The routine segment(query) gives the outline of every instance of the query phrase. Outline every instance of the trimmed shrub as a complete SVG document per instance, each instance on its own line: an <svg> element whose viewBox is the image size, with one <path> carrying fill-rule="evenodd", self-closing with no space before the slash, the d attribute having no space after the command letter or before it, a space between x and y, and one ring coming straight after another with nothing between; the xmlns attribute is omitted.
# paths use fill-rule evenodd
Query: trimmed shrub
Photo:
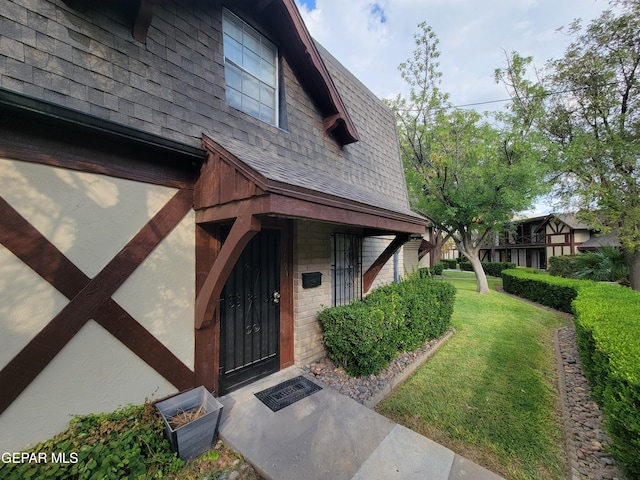
<svg viewBox="0 0 640 480"><path fill-rule="evenodd" d="M441 263L444 264L444 268L451 269L457 269L458 261L455 259L443 259L442 258Z"/></svg>
<svg viewBox="0 0 640 480"><path fill-rule="evenodd" d="M415 350L428 340L441 336L449 326L453 308L455 288L448 283L425 278L418 274L414 274L401 283L387 285L374 290L363 301L356 301L346 306L332 307L319 312L319 319L323 329L324 339L330 358L353 376L376 374L385 367L399 352Z"/></svg>
<svg viewBox="0 0 640 480"><path fill-rule="evenodd" d="M503 270L516 268L516 264L512 262L481 262L483 268L486 274L492 276L496 277L500 277ZM463 261L465 262L460 262L460 269L466 271L473 271L471 263L467 261Z"/></svg>
<svg viewBox="0 0 640 480"><path fill-rule="evenodd" d="M445 265L441 262L440 262L431 267L423 267L419 269L420 275L420 276L424 278L435 275L442 275Z"/></svg>
<svg viewBox="0 0 640 480"><path fill-rule="evenodd" d="M562 277L567 278L571 278L575 270L575 261L576 257L581 254L571 254L573 255L553 256L548 259L548 267L547 271L550 275Z"/></svg>
<svg viewBox="0 0 640 480"><path fill-rule="evenodd" d="M598 283L586 280L575 280L529 273L521 270L503 271L503 285L506 291L560 310L574 313L579 353L585 374L592 388L592 396L599 404L605 414L605 426L613 441L612 451L630 478L640 478L640 378L640 293L615 285Z"/></svg>
<svg viewBox="0 0 640 480"><path fill-rule="evenodd" d="M459 262L460 270L465 271L473 271L473 269L471 263L465 260L462 260Z"/></svg>
<svg viewBox="0 0 640 480"><path fill-rule="evenodd" d="M613 453L626 471L628 478L640 478L640 385L640 293L616 285L596 284L580 290L579 294L574 303L576 332L578 336L578 346L585 374L592 387L592 395L600 405L605 415L605 425L613 441Z"/></svg>
<svg viewBox="0 0 640 480"><path fill-rule="evenodd" d="M567 313L572 313L572 301L576 298L578 289L583 285L591 282L561 278L535 273L522 269L510 269L502 272L503 286L504 290L508 293L514 294Z"/></svg>

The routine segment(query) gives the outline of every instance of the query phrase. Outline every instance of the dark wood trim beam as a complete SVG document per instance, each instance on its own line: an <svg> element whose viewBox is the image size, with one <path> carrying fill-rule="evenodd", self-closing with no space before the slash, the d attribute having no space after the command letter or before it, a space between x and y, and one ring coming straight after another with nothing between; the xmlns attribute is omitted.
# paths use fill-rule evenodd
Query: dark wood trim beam
<svg viewBox="0 0 640 480"><path fill-rule="evenodd" d="M363 291L365 294L369 290L380 271L387 262L401 246L409 240L409 236L405 234L399 234L394 239L373 263L363 275Z"/></svg>
<svg viewBox="0 0 640 480"><path fill-rule="evenodd" d="M194 330L195 340L194 368L195 380L194 386L202 385L210 391L218 393L219 362L220 352L219 346L220 330L219 313L216 309L216 317L207 327ZM210 229L196 225L196 296L199 294L218 255L221 247L216 228Z"/></svg>
<svg viewBox="0 0 640 480"><path fill-rule="evenodd" d="M245 215L236 219L227 238L222 247L201 289L196 298L195 313L195 329L207 328L211 324L218 303L220 295L231 272L242 252L252 237L261 230L261 221L253 215Z"/></svg>
<svg viewBox="0 0 640 480"><path fill-rule="evenodd" d="M193 380L193 373L142 327L124 325L136 322L111 299L112 295L183 218L191 208L192 190L180 190L93 279L89 279L3 199L0 203L0 242L34 270L71 300L0 372L0 384L5 385L0 395L0 414L5 410L79 331L90 318L94 318L145 361L154 363L149 365L160 373L170 375L169 380L179 388L185 384L185 379L177 378L186 375L187 380ZM131 342L130 335L147 340L140 343ZM110 310L106 313L102 312L106 305Z"/></svg>
<svg viewBox="0 0 640 480"><path fill-rule="evenodd" d="M415 233L425 233L425 224L412 217L396 214L371 207L345 203L332 205L321 204L312 201L272 194L270 200L269 214L287 216L363 227L394 232ZM322 201L319 196L317 201Z"/></svg>
<svg viewBox="0 0 640 480"><path fill-rule="evenodd" d="M196 211L196 223L200 224L225 222L240 217L248 215L259 215L268 214L270 211L269 195L260 196L219 205Z"/></svg>
<svg viewBox="0 0 640 480"><path fill-rule="evenodd" d="M183 390L194 387L194 373L170 350L113 300L109 299L100 309L94 317L94 320L140 358L179 390Z"/></svg>

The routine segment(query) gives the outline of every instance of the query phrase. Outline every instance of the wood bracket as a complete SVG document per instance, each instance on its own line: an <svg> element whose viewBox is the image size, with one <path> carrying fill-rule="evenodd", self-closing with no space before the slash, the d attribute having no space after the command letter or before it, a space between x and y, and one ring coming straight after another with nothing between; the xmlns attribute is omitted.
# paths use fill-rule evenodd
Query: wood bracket
<svg viewBox="0 0 640 480"><path fill-rule="evenodd" d="M195 309L195 329L201 329L206 327L213 321L213 316L226 281L242 252L253 236L261 230L261 221L253 215L244 215L236 219L226 240L223 245L196 298Z"/></svg>
<svg viewBox="0 0 640 480"><path fill-rule="evenodd" d="M363 291L364 293L368 292L381 269L400 247L409 240L409 234L398 234L394 239L373 263L363 275Z"/></svg>

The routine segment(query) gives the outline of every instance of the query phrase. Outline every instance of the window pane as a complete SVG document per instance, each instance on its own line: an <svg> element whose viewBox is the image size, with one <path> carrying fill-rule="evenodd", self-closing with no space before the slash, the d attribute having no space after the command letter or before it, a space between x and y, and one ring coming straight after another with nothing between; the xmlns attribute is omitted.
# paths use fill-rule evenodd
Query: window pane
<svg viewBox="0 0 640 480"><path fill-rule="evenodd" d="M245 47L249 49L257 55L261 52L260 44L261 46L260 36L257 32L247 25L245 23L244 30L244 35L243 39L244 43L243 43Z"/></svg>
<svg viewBox="0 0 640 480"><path fill-rule="evenodd" d="M260 65L259 76L260 80L266 83L271 86L275 86L275 67L268 63L263 60Z"/></svg>
<svg viewBox="0 0 640 480"><path fill-rule="evenodd" d="M263 41L262 46L261 57L271 65L275 65L276 51L274 46L268 42Z"/></svg>
<svg viewBox="0 0 640 480"><path fill-rule="evenodd" d="M261 103L271 109L275 109L275 89L272 88L264 84L260 84L260 96L259 98Z"/></svg>
<svg viewBox="0 0 640 480"><path fill-rule="evenodd" d="M242 65L245 69L247 71L253 75L258 76L260 69L260 58L257 54L246 48L245 48L243 52L244 56L243 57L243 61Z"/></svg>
<svg viewBox="0 0 640 480"><path fill-rule="evenodd" d="M243 25L241 20L234 15L227 11L225 11L223 21L223 32L233 38L240 43L242 42L242 37Z"/></svg>
<svg viewBox="0 0 640 480"><path fill-rule="evenodd" d="M225 66L225 77L227 88L227 103L232 106L271 124L277 124L277 77L277 49L272 43L247 24L225 9L223 19Z"/></svg>
<svg viewBox="0 0 640 480"><path fill-rule="evenodd" d="M246 96L243 96L242 103L242 110L251 115L257 118L259 118L260 109L260 105L258 101Z"/></svg>
<svg viewBox="0 0 640 480"><path fill-rule="evenodd" d="M260 85L257 79L247 73L243 73L242 80L242 93L256 100L260 100Z"/></svg>
<svg viewBox="0 0 640 480"><path fill-rule="evenodd" d="M224 37L224 47L225 57L233 62L238 65L242 65L242 45L238 41L226 35Z"/></svg>
<svg viewBox="0 0 640 480"><path fill-rule="evenodd" d="M228 105L229 105L240 110L242 109L242 96L240 92L231 88L227 88L226 93L226 98Z"/></svg>
<svg viewBox="0 0 640 480"><path fill-rule="evenodd" d="M238 68L231 64L226 63L225 68L225 77L227 86L239 91L243 90L242 89L242 79L241 72Z"/></svg>
<svg viewBox="0 0 640 480"><path fill-rule="evenodd" d="M274 109L269 107L262 104L260 106L260 114L259 118L264 121L268 123L274 124L275 122L275 111Z"/></svg>

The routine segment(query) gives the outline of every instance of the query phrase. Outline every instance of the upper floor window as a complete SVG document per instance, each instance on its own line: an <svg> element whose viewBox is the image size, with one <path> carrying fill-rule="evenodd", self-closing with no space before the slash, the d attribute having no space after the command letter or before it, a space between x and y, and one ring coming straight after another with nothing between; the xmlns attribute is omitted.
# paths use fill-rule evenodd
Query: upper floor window
<svg viewBox="0 0 640 480"><path fill-rule="evenodd" d="M225 64L226 98L229 105L273 125L278 125L278 76L277 47L245 22L232 13L225 9L223 16L223 31Z"/></svg>

